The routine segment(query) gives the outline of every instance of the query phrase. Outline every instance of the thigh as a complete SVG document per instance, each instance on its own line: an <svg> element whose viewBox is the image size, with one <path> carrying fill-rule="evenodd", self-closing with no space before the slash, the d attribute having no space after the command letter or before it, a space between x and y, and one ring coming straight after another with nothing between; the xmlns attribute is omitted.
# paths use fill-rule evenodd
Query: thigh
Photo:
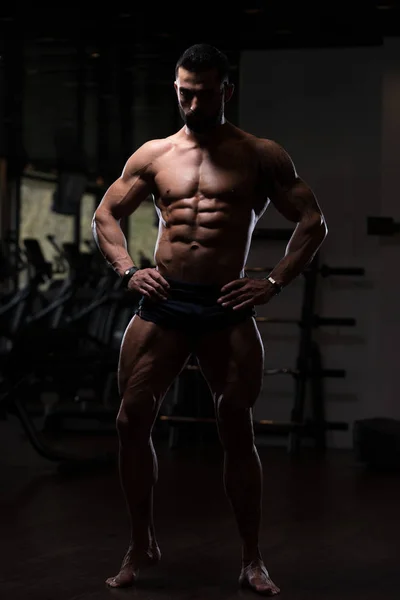
<svg viewBox="0 0 400 600"><path fill-rule="evenodd" d="M223 399L241 408L249 408L253 406L262 388L264 365L264 349L260 334L254 318L250 318L244 322L222 330L206 334L201 337L196 352L200 368L216 401Z"/></svg>
<svg viewBox="0 0 400 600"><path fill-rule="evenodd" d="M124 334L121 345L118 370L118 384L121 397L129 396L131 391L143 395L163 396L185 365L191 353L185 333L176 330L163 328L152 322L143 320L136 314L129 324Z"/></svg>

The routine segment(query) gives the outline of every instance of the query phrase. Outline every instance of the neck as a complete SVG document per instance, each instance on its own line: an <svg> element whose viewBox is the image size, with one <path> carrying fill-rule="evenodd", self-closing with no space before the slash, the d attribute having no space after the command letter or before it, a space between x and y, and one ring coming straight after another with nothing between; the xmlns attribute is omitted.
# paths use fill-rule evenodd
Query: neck
<svg viewBox="0 0 400 600"><path fill-rule="evenodd" d="M228 124L224 116L222 116L220 123L205 131L200 133L192 130L185 123L184 130L185 134L189 137L198 141L199 142L203 142L208 141L217 137L221 132L224 128L223 126Z"/></svg>

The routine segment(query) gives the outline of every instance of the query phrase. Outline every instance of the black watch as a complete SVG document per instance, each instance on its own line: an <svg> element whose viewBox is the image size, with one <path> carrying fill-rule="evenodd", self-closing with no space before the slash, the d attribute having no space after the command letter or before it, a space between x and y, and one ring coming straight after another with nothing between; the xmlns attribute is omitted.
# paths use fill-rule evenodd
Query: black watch
<svg viewBox="0 0 400 600"><path fill-rule="evenodd" d="M133 266L132 267L126 270L125 271L122 276L122 287L126 289L131 278L138 270L141 270L137 267Z"/></svg>

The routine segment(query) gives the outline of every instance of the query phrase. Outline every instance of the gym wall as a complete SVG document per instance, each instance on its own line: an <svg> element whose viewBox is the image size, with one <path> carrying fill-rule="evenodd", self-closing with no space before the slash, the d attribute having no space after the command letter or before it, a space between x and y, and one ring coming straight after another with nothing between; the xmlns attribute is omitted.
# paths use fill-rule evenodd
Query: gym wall
<svg viewBox="0 0 400 600"><path fill-rule="evenodd" d="M398 308L399 283L396 273L400 258L399 238L367 236L366 216L389 216L399 221L400 206L398 202L398 158L400 150L400 40L388 37L381 47L258 51L242 52L240 67L239 126L257 135L276 140L290 153L299 173L313 189L326 216L329 232L321 251L321 262L333 267L365 267L365 277L331 277L319 279L317 311L321 317L355 317L357 326L344 328L322 327L315 331L315 337L320 343L325 368L347 369L345 379L325 379L327 420L349 422L349 431L327 433L330 447L351 447L351 425L355 419L377 416L400 418L397 381L399 361L397 342L400 336L400 323ZM298 329L296 325L259 324L266 351L266 367L294 366L297 350ZM290 377L266 378L262 396L256 408L255 418L288 420L293 396L293 383ZM258 310L259 316L300 317L302 278L298 278L279 298ZM248 262L251 266L274 265L285 252L285 243L264 241L253 244ZM259 227L286 227L290 225L270 206L259 223Z"/></svg>

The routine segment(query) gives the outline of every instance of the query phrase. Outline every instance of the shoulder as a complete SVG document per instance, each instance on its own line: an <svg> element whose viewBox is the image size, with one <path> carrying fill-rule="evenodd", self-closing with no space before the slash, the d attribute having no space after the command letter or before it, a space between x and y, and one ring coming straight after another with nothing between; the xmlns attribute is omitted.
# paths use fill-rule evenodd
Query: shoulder
<svg viewBox="0 0 400 600"><path fill-rule="evenodd" d="M256 136L254 143L261 171L271 179L280 182L284 182L288 183L296 180L298 176L293 160L286 149L279 143L274 140L266 138L257 138Z"/></svg>
<svg viewBox="0 0 400 600"><path fill-rule="evenodd" d="M262 178L263 184L270 188L277 185L283 187L290 187L295 183L298 178L295 166L287 150L279 143L272 139L257 136L247 132L242 131L242 137L248 155L255 164L259 176Z"/></svg>
<svg viewBox="0 0 400 600"><path fill-rule="evenodd" d="M252 136L251 135L254 148L262 164L266 166L294 169L294 164L288 152L281 144L274 140L267 138Z"/></svg>
<svg viewBox="0 0 400 600"><path fill-rule="evenodd" d="M124 169L124 173L128 175L131 174L144 174L152 171L155 161L172 150L175 145L171 138L162 138L160 139L153 139L146 142L136 149L126 162Z"/></svg>
<svg viewBox="0 0 400 600"><path fill-rule="evenodd" d="M235 128L236 137L253 156L264 168L268 167L294 168L293 162L286 149L276 141L268 138L260 137L256 135L237 128Z"/></svg>

